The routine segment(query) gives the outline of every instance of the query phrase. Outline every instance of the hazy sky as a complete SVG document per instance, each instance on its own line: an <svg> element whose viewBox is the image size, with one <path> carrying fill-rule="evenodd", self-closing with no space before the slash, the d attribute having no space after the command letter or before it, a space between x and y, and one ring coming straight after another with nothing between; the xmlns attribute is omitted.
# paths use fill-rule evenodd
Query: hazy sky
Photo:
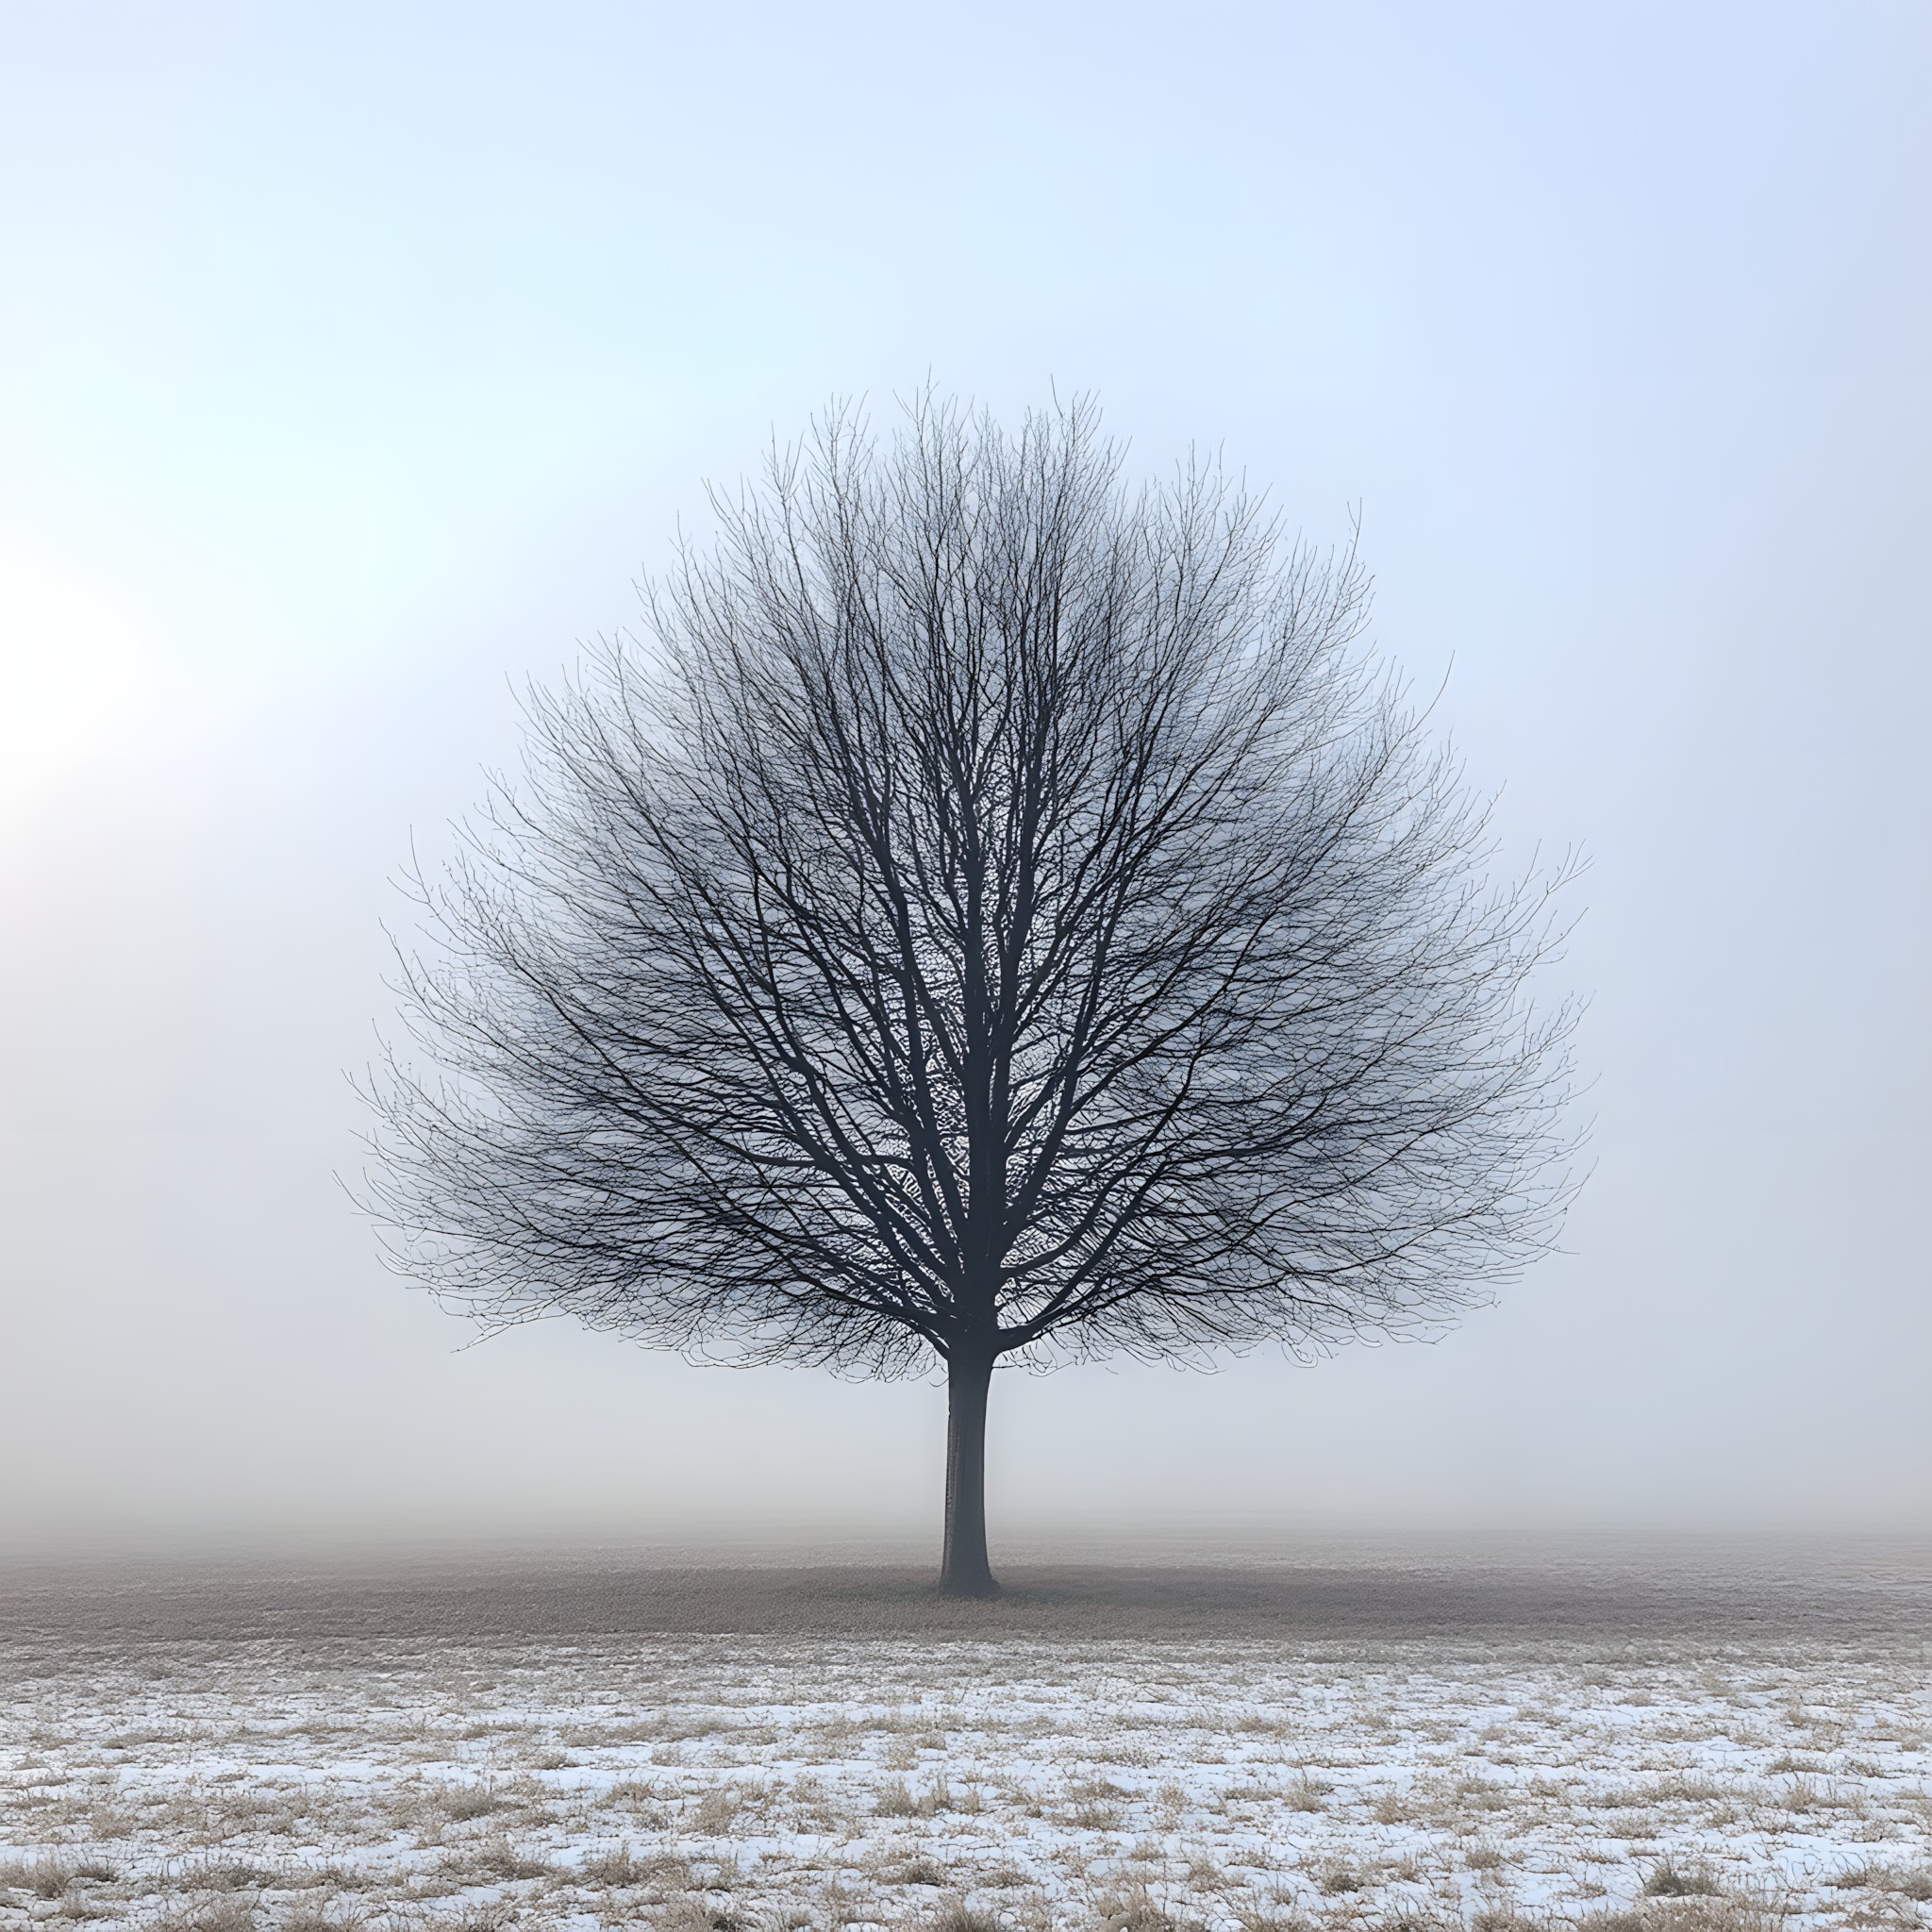
<svg viewBox="0 0 1932 1932"><path fill-rule="evenodd" d="M1307 1515L1357 1523L1932 1523L1932 1312L1926 1244L1932 306L1932 10L1911 4L1134 7L115 6L10 3L0 13L0 1532L938 1524L942 1391L706 1370L551 1325L458 1351L466 1330L385 1274L331 1175L356 1167L354 1068L384 1010L382 923L411 836L432 852L516 741L509 683L633 618L632 579L664 558L676 521L838 391L890 401L926 375L1008 412L1060 388L1093 388L1147 468L1209 441L1323 539L1362 506L1384 648L1432 688L1478 782L1503 786L1509 841L1588 847L1587 918L1558 980L1587 989L1597 1170L1557 1258L1439 1346L1354 1350L1309 1370L1263 1354L1213 1377L1078 1369L994 1390L993 1526Z"/></svg>

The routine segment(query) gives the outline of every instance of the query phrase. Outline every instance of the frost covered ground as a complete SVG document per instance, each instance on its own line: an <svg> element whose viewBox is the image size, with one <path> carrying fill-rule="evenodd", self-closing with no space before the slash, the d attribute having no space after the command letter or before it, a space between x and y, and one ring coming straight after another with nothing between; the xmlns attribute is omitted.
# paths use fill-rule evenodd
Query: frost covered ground
<svg viewBox="0 0 1932 1932"><path fill-rule="evenodd" d="M814 1926L1070 1927L1473 1926L1583 1922L1615 1932L1756 1932L1771 1926L1932 1926L1932 1705L1924 1591L1909 1578L1874 1589L1572 1574L1568 1583L1392 1565L1359 1572L1167 1574L1158 1588L1043 1572L1001 1606L945 1608L864 1573L674 1581L603 1574L491 1590L475 1579L344 1589L325 1581L28 1580L0 1617L0 1928L60 1917L214 1932L660 1924L687 1932Z"/></svg>

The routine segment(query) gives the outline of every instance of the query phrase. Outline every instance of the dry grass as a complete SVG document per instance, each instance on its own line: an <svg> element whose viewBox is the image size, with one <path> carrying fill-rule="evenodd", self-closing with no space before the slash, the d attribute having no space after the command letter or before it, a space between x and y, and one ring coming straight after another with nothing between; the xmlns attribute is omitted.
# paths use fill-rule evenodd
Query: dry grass
<svg viewBox="0 0 1932 1932"><path fill-rule="evenodd" d="M940 1906L924 1923L927 1932L1011 1932L1011 1928L993 1913L974 1908L958 1900L949 1900Z"/></svg>
<svg viewBox="0 0 1932 1932"><path fill-rule="evenodd" d="M210 1899L180 1902L153 1922L157 1932L255 1932L258 1923L258 1907L251 1898L232 1894Z"/></svg>
<svg viewBox="0 0 1932 1932"><path fill-rule="evenodd" d="M77 1866L54 1857L42 1856L30 1858L15 1858L0 1861L0 1890L17 1890L46 1901L57 1899L66 1892L77 1875Z"/></svg>
<svg viewBox="0 0 1932 1932"><path fill-rule="evenodd" d="M1696 1897L1680 1904L1595 1914L1580 1920L1577 1932L1781 1932L1787 1915L1773 1905L1735 1896Z"/></svg>
<svg viewBox="0 0 1932 1932"><path fill-rule="evenodd" d="M1163 1903L1153 1894L1143 1883L1136 1883L1124 1889L1105 1893L1095 1904L1096 1916L1105 1932L1183 1932L1183 1926Z"/></svg>
<svg viewBox="0 0 1932 1932"><path fill-rule="evenodd" d="M1723 1888L1707 1866L1696 1863L1680 1866L1667 1857L1655 1865L1645 1877L1642 1889L1643 1895L1650 1898L1682 1898L1717 1896Z"/></svg>

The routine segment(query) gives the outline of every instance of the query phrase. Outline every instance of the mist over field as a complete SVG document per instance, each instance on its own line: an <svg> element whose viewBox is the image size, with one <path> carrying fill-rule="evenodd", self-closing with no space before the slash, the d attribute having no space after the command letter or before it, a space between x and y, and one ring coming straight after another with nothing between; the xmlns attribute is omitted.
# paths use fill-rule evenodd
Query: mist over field
<svg viewBox="0 0 1932 1932"><path fill-rule="evenodd" d="M1594 1169L1557 1257L1433 1347L1354 1348L1308 1368L1262 1351L1210 1378L1135 1367L996 1377L989 1482L992 1534L1278 1545L1327 1532L1909 1532L1932 1524L1932 1299L1926 1295L1927 588L1929 23L1918 7L891 10L259 8L20 6L0 25L0 232L11 298L0 309L0 1539L25 1549L584 1537L808 1548L936 1533L944 1396L932 1383L853 1387L809 1371L705 1372L552 1324L484 1342L388 1275L334 1176L356 1172L354 1071L388 1017L382 922L408 923L389 880L516 757L515 686L637 617L630 581L707 524L703 479L731 483L834 395L865 394L878 423L927 375L1001 412L1091 388L1142 475L1210 444L1317 541L1341 540L1358 506L1384 646L1500 804L1507 860L1578 842L1587 915L1549 990L1583 989Z"/></svg>

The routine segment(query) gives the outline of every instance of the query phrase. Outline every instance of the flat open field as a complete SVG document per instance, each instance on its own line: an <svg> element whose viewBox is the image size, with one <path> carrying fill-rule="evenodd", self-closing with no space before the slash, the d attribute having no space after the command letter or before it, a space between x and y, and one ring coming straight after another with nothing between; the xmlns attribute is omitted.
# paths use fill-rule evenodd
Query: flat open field
<svg viewBox="0 0 1932 1932"><path fill-rule="evenodd" d="M621 1555L446 1564L109 1570L18 1564L0 1574L0 1926L61 1917L210 1932L662 1924L682 1932L844 1925L1047 1928L1510 1927L1580 1922L1612 1932L1932 1925L1932 1570L1924 1551L1874 1545L1803 1555L1550 1557L1384 1553L1301 1562L1007 1565L1009 1596L991 1606L938 1605L911 1568L692 1567Z"/></svg>

